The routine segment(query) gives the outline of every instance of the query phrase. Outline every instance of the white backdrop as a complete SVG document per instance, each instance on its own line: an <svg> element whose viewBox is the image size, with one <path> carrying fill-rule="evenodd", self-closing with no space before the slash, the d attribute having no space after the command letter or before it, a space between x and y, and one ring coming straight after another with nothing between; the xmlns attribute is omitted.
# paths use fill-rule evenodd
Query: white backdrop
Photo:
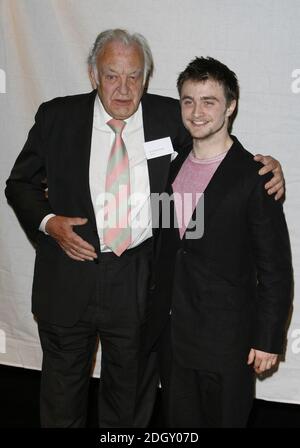
<svg viewBox="0 0 300 448"><path fill-rule="evenodd" d="M241 86L241 104L234 130L246 147L253 152L270 153L281 161L285 173L287 196L285 207L292 245L295 283L294 314L289 328L286 358L275 375L257 384L257 397L270 400L300 403L300 293L299 289L300 265L300 202L298 194L300 187L299 155L300 135L299 123L300 111L300 2L296 0L184 0L0 0L0 103L1 117L0 186L2 191L14 161L24 143L38 106L41 102L57 96L88 92L90 88L86 67L86 59L90 46L99 32L110 27L121 27L144 34L152 47L156 67L155 74L149 88L150 92L177 97L175 85L177 75L194 56L209 55L221 60L237 73ZM36 325L30 311L30 301L34 256L34 251L20 227L2 192L0 193L0 363L36 369L41 367L41 354ZM96 375L100 371L97 364Z"/></svg>

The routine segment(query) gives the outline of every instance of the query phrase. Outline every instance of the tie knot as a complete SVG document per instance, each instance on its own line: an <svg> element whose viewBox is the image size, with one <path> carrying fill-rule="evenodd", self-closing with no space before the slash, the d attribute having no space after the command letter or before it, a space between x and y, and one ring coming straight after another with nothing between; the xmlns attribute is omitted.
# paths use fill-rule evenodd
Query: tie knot
<svg viewBox="0 0 300 448"><path fill-rule="evenodd" d="M116 134L121 134L126 124L126 122L122 120L112 119L107 122L107 123Z"/></svg>

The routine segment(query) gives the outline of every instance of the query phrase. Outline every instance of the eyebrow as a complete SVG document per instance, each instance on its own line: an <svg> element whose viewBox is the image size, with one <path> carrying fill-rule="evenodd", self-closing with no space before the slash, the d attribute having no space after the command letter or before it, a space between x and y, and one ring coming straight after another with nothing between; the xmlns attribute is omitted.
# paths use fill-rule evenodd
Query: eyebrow
<svg viewBox="0 0 300 448"><path fill-rule="evenodd" d="M180 98L181 101L187 99L192 99L190 100L194 99L190 96L186 95Z"/></svg>
<svg viewBox="0 0 300 448"><path fill-rule="evenodd" d="M214 96L203 96L199 98L202 100L213 100L219 102L219 99ZM189 96L190 95L186 95L181 98L181 101L187 99L193 100L193 97Z"/></svg>
<svg viewBox="0 0 300 448"><path fill-rule="evenodd" d="M107 67L107 69L103 71L111 72L109 73L119 74L119 72L111 67ZM143 73L143 69L138 69L134 70L127 75L130 75L136 74Z"/></svg>
<svg viewBox="0 0 300 448"><path fill-rule="evenodd" d="M102 71L107 72L117 73L118 72L111 67L108 67Z"/></svg>
<svg viewBox="0 0 300 448"><path fill-rule="evenodd" d="M133 70L133 71L128 74L130 75L139 74L143 73L143 69L135 69L137 70Z"/></svg>
<svg viewBox="0 0 300 448"><path fill-rule="evenodd" d="M200 99L205 100L213 100L219 102L219 99L217 97L213 96L202 96L204 97L200 97Z"/></svg>

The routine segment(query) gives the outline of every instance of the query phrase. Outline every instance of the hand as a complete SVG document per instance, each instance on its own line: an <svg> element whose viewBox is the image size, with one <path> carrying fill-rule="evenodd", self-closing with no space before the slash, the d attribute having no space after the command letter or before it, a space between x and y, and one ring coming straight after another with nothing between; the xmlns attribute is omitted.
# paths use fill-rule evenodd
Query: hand
<svg viewBox="0 0 300 448"><path fill-rule="evenodd" d="M54 216L47 221L45 230L50 236L54 238L67 255L74 260L81 261L89 260L91 261L97 258L97 255L93 246L84 240L77 234L73 230L73 226L85 225L89 221L85 218L72 218L61 216Z"/></svg>
<svg viewBox="0 0 300 448"><path fill-rule="evenodd" d="M249 353L248 358L247 364L249 365L253 363L254 363L253 367L256 373L260 374L268 370L275 365L278 359L278 355L265 352L258 350L252 348Z"/></svg>
<svg viewBox="0 0 300 448"><path fill-rule="evenodd" d="M260 169L259 172L260 175L263 175L271 171L273 172L273 178L264 186L268 191L269 196L275 193L275 201L283 197L285 191L284 180L283 172L280 164L277 160L270 156L264 156L258 153L254 158L254 160L258 161L266 165Z"/></svg>

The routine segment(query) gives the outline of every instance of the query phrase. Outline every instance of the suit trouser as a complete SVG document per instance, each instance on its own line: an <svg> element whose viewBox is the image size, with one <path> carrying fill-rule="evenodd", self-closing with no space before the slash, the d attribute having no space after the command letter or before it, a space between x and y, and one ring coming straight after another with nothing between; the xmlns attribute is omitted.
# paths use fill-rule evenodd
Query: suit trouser
<svg viewBox="0 0 300 448"><path fill-rule="evenodd" d="M196 369L187 368L179 364L174 357L170 333L171 319L161 335L158 353L158 359L160 375L162 386L162 402L165 420L168 427L205 428L236 427L246 427L254 396L254 379L253 366L247 366L246 361L238 368L229 365L220 370Z"/></svg>
<svg viewBox="0 0 300 448"><path fill-rule="evenodd" d="M98 407L99 426L108 428L117 427L146 427L150 419L155 401L157 386L157 375L156 354L144 352L145 329L149 308L147 298L152 249L150 240L139 247L126 251L120 258L110 253L100 255L97 292L79 322L71 328L57 326L43 321L38 321L39 331L43 352L43 360L41 386L41 426L46 427L83 427L86 423L88 387L99 335L101 347L101 379L99 388Z"/></svg>

